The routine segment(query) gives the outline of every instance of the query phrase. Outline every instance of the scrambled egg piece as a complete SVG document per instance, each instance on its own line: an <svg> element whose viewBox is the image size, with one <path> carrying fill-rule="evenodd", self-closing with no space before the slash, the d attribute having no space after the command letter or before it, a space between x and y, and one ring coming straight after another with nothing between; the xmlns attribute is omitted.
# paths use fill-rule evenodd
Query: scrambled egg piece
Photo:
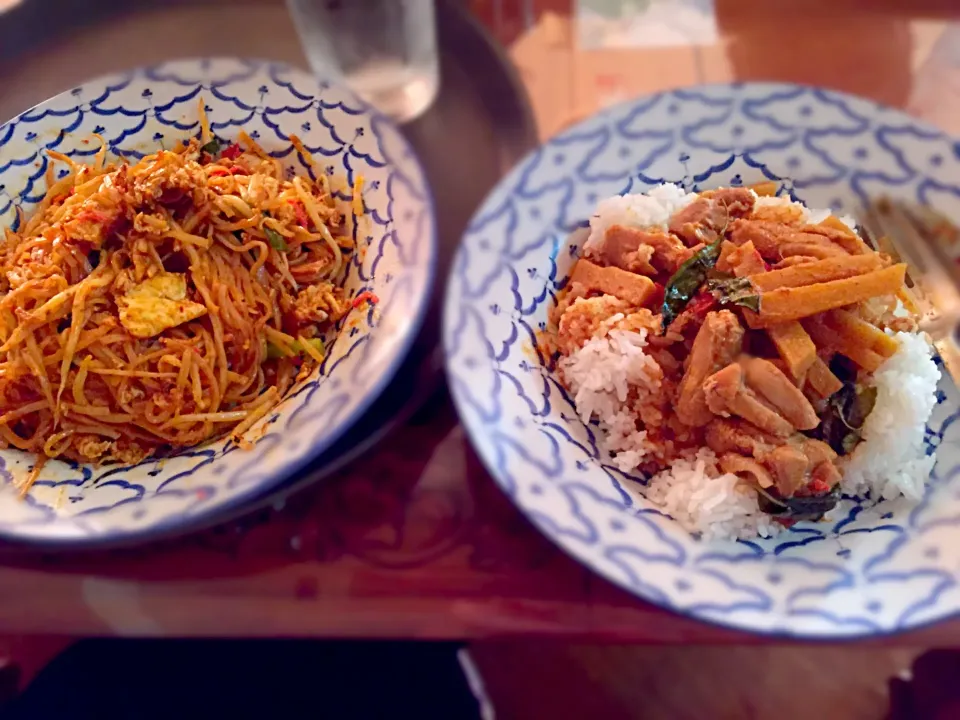
<svg viewBox="0 0 960 720"><path fill-rule="evenodd" d="M186 299L186 277L182 274L163 272L133 287L116 299L119 310L120 322L134 337L145 338L155 336L163 331L204 315L207 311L205 306Z"/></svg>

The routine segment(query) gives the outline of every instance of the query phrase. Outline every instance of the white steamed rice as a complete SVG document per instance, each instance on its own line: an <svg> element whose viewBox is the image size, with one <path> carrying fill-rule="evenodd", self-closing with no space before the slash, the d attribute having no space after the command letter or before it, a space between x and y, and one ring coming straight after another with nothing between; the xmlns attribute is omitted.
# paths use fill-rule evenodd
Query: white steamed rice
<svg viewBox="0 0 960 720"><path fill-rule="evenodd" d="M656 361L644 353L647 331L612 330L606 335L593 338L575 353L559 360L559 368L566 382L573 392L576 410L585 423L596 417L605 435L605 448L614 454L614 464L626 473L635 469L645 454L646 432L637 430L635 420L626 408L630 387L653 392L659 384L662 372Z"/></svg>
<svg viewBox="0 0 960 720"><path fill-rule="evenodd" d="M934 465L935 456L925 454L924 440L926 424L936 404L936 390L940 372L933 360L931 346L921 335L901 332L895 335L900 345L898 351L882 364L871 380L877 391L875 406L865 421L862 433L863 441L853 452L843 470L842 490L848 495L863 495L868 492L872 499L891 499L902 495L912 500L920 500L924 485Z"/></svg>
<svg viewBox="0 0 960 720"><path fill-rule="evenodd" d="M690 532L699 534L705 539L733 539L743 537L773 537L784 528L760 510L756 492L734 474L723 474L718 471L713 451L705 447L699 450L694 459L678 459L670 467L651 478L644 493L647 500L672 517Z"/></svg>
<svg viewBox="0 0 960 720"><path fill-rule="evenodd" d="M923 335L896 333L899 350L882 364L871 380L878 390L875 407L864 424L863 440L841 469L844 475L840 489L847 494L892 499L901 495L918 500L936 458L924 454L924 428L935 404L935 393L940 373L932 359L932 349ZM605 434L605 448L611 453L614 465L626 473L635 470L647 452L645 431L637 429L628 401L631 389L642 395L655 391L663 374L654 359L645 353L646 333L612 329L590 340L582 348L559 361L560 372L573 393L577 412L586 423L596 418ZM709 539L773 536L783 528L760 510L755 490L734 475L720 473L712 450L702 447L692 458L678 460L650 480L644 492L647 500L680 523L686 529ZM618 196L601 201L591 221L591 233L585 247L601 242L608 227L618 224L636 227L665 229L671 215L697 197L676 185L664 184L645 194ZM831 211L809 209L786 198L757 198L761 205L798 205L809 223L827 218ZM855 221L845 216L840 219L853 229Z"/></svg>
<svg viewBox="0 0 960 720"><path fill-rule="evenodd" d="M697 194L688 192L679 185L667 183L651 189L647 194L630 194L611 197L600 201L595 212L590 221L590 234L583 249L589 250L603 243L608 228L617 225L631 227L667 229L669 220L672 215L696 199Z"/></svg>

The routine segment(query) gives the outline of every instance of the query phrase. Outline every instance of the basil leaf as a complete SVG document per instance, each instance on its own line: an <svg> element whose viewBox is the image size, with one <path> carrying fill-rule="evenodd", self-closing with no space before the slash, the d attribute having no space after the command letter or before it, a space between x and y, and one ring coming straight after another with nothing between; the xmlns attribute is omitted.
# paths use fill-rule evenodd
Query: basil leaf
<svg viewBox="0 0 960 720"><path fill-rule="evenodd" d="M877 390L873 387L857 387L853 382L847 381L842 388L829 398L826 408L821 414L821 424L809 434L825 442L840 455L848 455L862 439L861 431L866 418L872 411L876 401Z"/></svg>
<svg viewBox="0 0 960 720"><path fill-rule="evenodd" d="M707 281L724 281L738 279L733 273L719 270L715 267L708 270L706 274Z"/></svg>
<svg viewBox="0 0 960 720"><path fill-rule="evenodd" d="M772 488L769 492L763 488L755 486L761 511L767 514L774 515L779 515L789 511L786 503L781 499L778 492Z"/></svg>
<svg viewBox="0 0 960 720"><path fill-rule="evenodd" d="M833 509L840 499L841 495L839 486L835 486L827 493L820 495L797 496L784 498L773 487L766 490L758 488L758 498L761 511L780 518L796 521L819 521L825 513Z"/></svg>
<svg viewBox="0 0 960 720"><path fill-rule="evenodd" d="M664 299L661 311L662 315L662 326L661 330L664 334L669 326L684 309L697 292L706 279L708 271L714 268L720 254L722 238L713 243L704 247L681 265L671 277L666 285Z"/></svg>
<svg viewBox="0 0 960 720"><path fill-rule="evenodd" d="M844 450L844 454L848 454L852 452L862 439L860 433L856 431L853 431L846 434L841 441L841 446Z"/></svg>
<svg viewBox="0 0 960 720"><path fill-rule="evenodd" d="M853 403L848 409L847 422L858 429L862 429L866 419L873 410L876 403L877 393L877 388L873 386L861 386L856 389Z"/></svg>
<svg viewBox="0 0 960 720"><path fill-rule="evenodd" d="M839 500L841 495L839 485L832 488L828 493L821 495L804 496L785 498L784 501L787 505L790 518L799 521L805 520L814 521L820 520L824 514L833 509Z"/></svg>
<svg viewBox="0 0 960 720"><path fill-rule="evenodd" d="M272 247L280 252L286 252L287 246L283 235L267 227L263 227L264 231L269 243Z"/></svg>
<svg viewBox="0 0 960 720"><path fill-rule="evenodd" d="M760 296L748 277L721 280L717 279L711 279L707 281L707 288L713 295L720 306L735 305L748 308L759 313L760 305Z"/></svg>
<svg viewBox="0 0 960 720"><path fill-rule="evenodd" d="M208 153L212 156L215 156L221 152L221 146L218 139L214 137L211 141L200 147L200 151Z"/></svg>

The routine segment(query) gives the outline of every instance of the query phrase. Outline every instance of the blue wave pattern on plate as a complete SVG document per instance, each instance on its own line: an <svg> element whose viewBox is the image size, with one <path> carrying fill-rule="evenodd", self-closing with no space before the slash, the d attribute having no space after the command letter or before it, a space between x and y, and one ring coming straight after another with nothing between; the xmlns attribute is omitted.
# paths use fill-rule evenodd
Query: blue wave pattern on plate
<svg viewBox="0 0 960 720"><path fill-rule="evenodd" d="M949 378L941 382L938 405L928 427L928 450L938 449L938 465L920 505L892 500L867 509L849 498L833 522L798 526L775 539L703 544L646 503L637 489L643 478L626 476L608 463L595 427L583 425L557 378L545 369L534 339L579 253L569 233L585 225L598 200L617 193L640 192L662 181L678 182L693 190L774 180L788 193L810 205L850 214L868 197L884 194L931 204L951 217L960 218L960 144L897 111L857 98L820 89L778 84L714 85L660 94L612 108L559 135L530 155L495 189L473 219L457 257L446 300L444 338L450 384L460 415L478 452L499 484L538 527L583 563L641 597L702 619L759 632L834 637L869 635L910 628L960 611L960 426L960 397Z"/></svg>
<svg viewBox="0 0 960 720"><path fill-rule="evenodd" d="M0 534L26 539L59 540L117 538L167 526L222 508L281 480L331 444L368 405L402 360L419 324L432 281L436 246L432 202L421 167L397 129L344 89L280 64L228 59L209 59L178 62L103 78L57 96L0 127L0 227L16 226L18 209L28 214L45 193L46 149L55 149L82 161L91 159L101 145L92 135L101 135L114 155L133 160L199 133L197 105L202 97L214 133L232 141L243 128L284 165L288 175L316 173L293 149L288 137L295 133L310 150L320 171L351 185L358 174L365 178L363 200L367 211L357 230L358 250L351 260L345 287L351 297L367 289L381 300L374 309L352 310L320 370L262 422L264 435L250 452L222 440L164 460L148 460L135 467L89 467L50 462L27 501L18 501L10 480L24 477L34 457L10 449L0 453ZM350 198L350 187L342 187L340 196Z"/></svg>

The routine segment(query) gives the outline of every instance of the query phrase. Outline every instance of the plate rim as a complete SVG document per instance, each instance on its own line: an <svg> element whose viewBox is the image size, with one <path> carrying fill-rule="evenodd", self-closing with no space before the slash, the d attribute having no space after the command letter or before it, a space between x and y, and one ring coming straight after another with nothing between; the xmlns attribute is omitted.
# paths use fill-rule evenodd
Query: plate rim
<svg viewBox="0 0 960 720"><path fill-rule="evenodd" d="M326 82L349 95L352 101L365 115L391 129L400 140L409 160L423 178L424 204L427 210L430 226L427 242L428 259L425 267L424 286L406 330L397 343L397 349L386 370L356 406L323 442L312 444L308 452L273 475L269 482L256 483L222 504L194 514L173 514L142 528L126 531L111 528L99 534L84 536L28 536L0 527L0 542L22 549L83 551L118 545L138 545L186 534L211 524L210 516L224 517L233 513L270 487L275 487L289 480L331 447L357 422L393 379L410 351L424 321L430 298L436 287L439 240L434 197L426 171L415 149L393 120L354 93L348 86L331 76L317 74L285 62L255 57L212 55L181 57L150 65L138 65L98 76L43 100L0 123L0 129L50 102L69 94L73 90L119 75L145 73L177 63L195 64L222 62L239 62L251 68L277 68L308 79L314 84Z"/></svg>

